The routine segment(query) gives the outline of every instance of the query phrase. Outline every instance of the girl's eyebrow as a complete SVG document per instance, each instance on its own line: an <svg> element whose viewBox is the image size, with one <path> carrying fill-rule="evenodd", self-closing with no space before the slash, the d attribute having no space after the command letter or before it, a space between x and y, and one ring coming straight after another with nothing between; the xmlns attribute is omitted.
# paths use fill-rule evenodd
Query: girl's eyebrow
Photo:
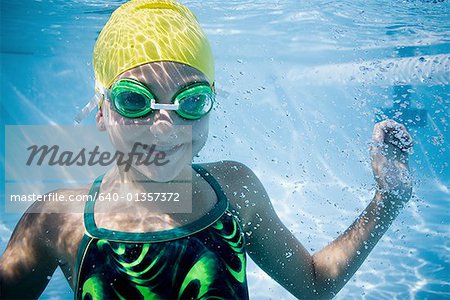
<svg viewBox="0 0 450 300"><path fill-rule="evenodd" d="M178 93L181 90L186 88L192 85L203 84L205 84L211 87L213 85L208 82L209 81L203 80L192 80L194 81L190 81L183 83L185 84L180 85L179 89L178 87Z"/></svg>
<svg viewBox="0 0 450 300"><path fill-rule="evenodd" d="M211 87L215 84L213 83L211 83L204 79L198 79L192 78L194 79L186 80L186 81L181 83L181 82L177 85L175 94L181 90L191 85L198 84L205 84ZM148 82L143 82L132 77L124 77L120 79L132 79L137 81L144 85L146 88L152 92L153 92L151 87L148 84Z"/></svg>
<svg viewBox="0 0 450 300"><path fill-rule="evenodd" d="M214 90L212 87L213 84L209 83L207 80L201 79L199 80L190 80L185 82L178 86L175 92L171 93L170 97L169 98L171 102L178 94L179 94L184 90L193 85L204 84L209 86ZM155 94L155 99L158 103L159 101L159 100L157 96Z"/></svg>

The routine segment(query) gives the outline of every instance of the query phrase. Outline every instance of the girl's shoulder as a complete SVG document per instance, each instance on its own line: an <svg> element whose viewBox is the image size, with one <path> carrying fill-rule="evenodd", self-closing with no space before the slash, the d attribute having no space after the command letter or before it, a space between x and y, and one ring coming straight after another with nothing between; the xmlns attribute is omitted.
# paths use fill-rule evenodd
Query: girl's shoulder
<svg viewBox="0 0 450 300"><path fill-rule="evenodd" d="M221 186L222 189L225 193L230 192L236 192L236 189L242 188L243 186L257 188L261 188L262 186L260 181L258 178L250 168L244 164L240 162L228 160L223 160L215 162L203 163L197 164L205 169L212 175Z"/></svg>
<svg viewBox="0 0 450 300"><path fill-rule="evenodd" d="M247 166L240 162L228 160L223 160L221 161L206 163L200 163L199 165L208 171L215 179L218 182L227 198L232 209L243 223L251 222L256 213L262 213L261 210L265 210L271 207L270 200L264 187L261 182L252 170Z"/></svg>
<svg viewBox="0 0 450 300"><path fill-rule="evenodd" d="M43 195L39 195L41 198L32 203L24 213L18 223L13 233L12 239L23 240L30 244L30 251L41 251L45 252L45 257L56 258L64 260L68 257L75 253L84 231L83 219L84 203L81 201L70 201L75 197L84 195L89 192L89 187L80 187L82 188L61 189L53 190Z"/></svg>
<svg viewBox="0 0 450 300"><path fill-rule="evenodd" d="M213 175L220 176L220 178L229 178L227 177L233 178L237 175L247 175L251 173L254 177L255 176L251 169L243 163L235 161L229 160L221 160L216 162L200 163L197 164L209 171Z"/></svg>
<svg viewBox="0 0 450 300"><path fill-rule="evenodd" d="M86 200L91 186L87 185L82 187L76 188L63 188L55 190L50 191L43 195L36 196L36 198L28 208L26 213L41 214L60 214L83 213Z"/></svg>

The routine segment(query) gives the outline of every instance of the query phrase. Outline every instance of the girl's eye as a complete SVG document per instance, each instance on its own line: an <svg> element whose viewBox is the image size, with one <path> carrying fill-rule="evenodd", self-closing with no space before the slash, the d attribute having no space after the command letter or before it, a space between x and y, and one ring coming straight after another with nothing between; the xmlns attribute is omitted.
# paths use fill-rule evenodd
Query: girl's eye
<svg viewBox="0 0 450 300"><path fill-rule="evenodd" d="M181 109L186 110L184 111L198 112L202 111L206 104L207 104L208 100L206 95L198 94L200 95L195 95L185 98L180 101L180 105Z"/></svg>
<svg viewBox="0 0 450 300"><path fill-rule="evenodd" d="M121 108L130 111L139 111L146 107L146 100L144 96L136 93L130 92L123 92L117 97L116 101L116 105Z"/></svg>

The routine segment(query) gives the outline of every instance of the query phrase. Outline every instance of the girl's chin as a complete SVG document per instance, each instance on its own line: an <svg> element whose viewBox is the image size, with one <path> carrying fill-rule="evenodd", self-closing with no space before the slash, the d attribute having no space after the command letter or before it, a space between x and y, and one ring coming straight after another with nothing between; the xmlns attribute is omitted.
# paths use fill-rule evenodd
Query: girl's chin
<svg viewBox="0 0 450 300"><path fill-rule="evenodd" d="M153 165L149 166L135 166L135 169L143 175L153 181L160 182L167 182L173 180L179 176L182 170L190 163L191 157L190 160L184 159L179 159L175 161L171 161L163 166L157 166Z"/></svg>
<svg viewBox="0 0 450 300"><path fill-rule="evenodd" d="M180 173L179 170L169 170L171 171L167 171L155 173L151 174L150 180L157 182L168 182L174 180L179 174Z"/></svg>

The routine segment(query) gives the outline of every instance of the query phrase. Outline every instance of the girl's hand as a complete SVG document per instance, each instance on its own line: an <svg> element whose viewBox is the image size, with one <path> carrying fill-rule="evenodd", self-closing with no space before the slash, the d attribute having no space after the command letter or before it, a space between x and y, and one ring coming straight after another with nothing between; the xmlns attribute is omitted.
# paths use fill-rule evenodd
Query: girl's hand
<svg viewBox="0 0 450 300"><path fill-rule="evenodd" d="M411 136L403 125L391 120L386 120L378 123L374 126L371 150L372 167L379 193L389 196L390 200L395 202L395 204L402 205L408 201L411 197L412 189L412 182L408 162L408 155L413 145L413 141Z"/></svg>

